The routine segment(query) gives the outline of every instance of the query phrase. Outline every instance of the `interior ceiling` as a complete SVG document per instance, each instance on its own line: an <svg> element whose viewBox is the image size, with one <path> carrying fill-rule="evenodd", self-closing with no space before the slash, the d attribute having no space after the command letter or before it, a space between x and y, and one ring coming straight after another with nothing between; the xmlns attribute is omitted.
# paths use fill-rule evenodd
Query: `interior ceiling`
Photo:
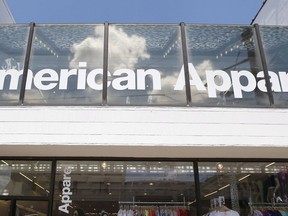
<svg viewBox="0 0 288 216"><path fill-rule="evenodd" d="M157 187L158 190L163 190L167 189L167 186L171 186L178 191L190 185L194 185L194 174L192 164L186 164L181 166L181 162L172 165L171 162L166 163L164 162L152 164L142 162L131 164L117 164L117 162L111 162L104 170L101 166L102 161L88 163L84 161L85 162L69 162L58 167L56 181L60 182L63 177L63 167L68 166L72 167L71 178L73 181L75 190L88 190L93 189L101 191L110 190L126 190L128 189L138 191L146 189L152 190L150 189ZM232 163L231 165L227 166L220 172L217 168L217 163L213 164L209 163L206 165L199 166L200 182L211 185L216 177L219 181L219 177L231 172L237 174L237 176L242 177L249 173L254 174L266 172L269 173L276 173L283 169L282 165L269 171L265 166L267 163L258 164L260 165L255 167L255 163ZM26 162L22 164L14 164L13 173L17 169L32 179L35 174L39 171L38 181L45 181L50 179L48 175L51 168L47 163L42 164L38 162L31 162L31 164ZM149 185L152 181L153 186Z"/></svg>

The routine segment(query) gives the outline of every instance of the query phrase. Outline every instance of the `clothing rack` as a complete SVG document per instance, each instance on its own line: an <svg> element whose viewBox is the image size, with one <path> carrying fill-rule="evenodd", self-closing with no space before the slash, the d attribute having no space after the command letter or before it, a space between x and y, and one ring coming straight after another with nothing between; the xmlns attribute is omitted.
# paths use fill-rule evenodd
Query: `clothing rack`
<svg viewBox="0 0 288 216"><path fill-rule="evenodd" d="M183 198L183 202L176 202L172 201L168 202L150 201L151 202L145 201L135 201L135 197L133 195L133 200L131 201L118 201L119 205L134 205L132 206L137 205L175 205L173 206L177 205L186 206L186 201L184 196Z"/></svg>
<svg viewBox="0 0 288 216"><path fill-rule="evenodd" d="M252 207L288 207L288 203L250 203L248 204Z"/></svg>
<svg viewBox="0 0 288 216"><path fill-rule="evenodd" d="M176 205L185 206L186 204L186 202L144 202L138 201L132 202L134 201L130 202L132 201L120 201L118 202L121 206L122 204L125 205L139 205L137 204L142 205Z"/></svg>
<svg viewBox="0 0 288 216"><path fill-rule="evenodd" d="M286 212L288 209L288 203L255 203L249 203L250 207L250 215L259 215L257 214L258 212L256 211L260 211L263 215L265 214L261 212L265 211L263 212L269 211L269 215L273 215L275 214L271 214L271 210L273 212L284 211Z"/></svg>
<svg viewBox="0 0 288 216"><path fill-rule="evenodd" d="M118 210L117 216L135 216L133 215L142 216L150 215L153 216L167 216L171 215L184 216L189 216L189 210L190 212L189 206L185 206L185 202L148 202L138 201L134 202L128 201L119 201L119 212Z"/></svg>
<svg viewBox="0 0 288 216"><path fill-rule="evenodd" d="M252 212L256 210L270 210L274 211L279 210L285 210L285 212L288 208L288 203L253 203L249 202L250 210Z"/></svg>

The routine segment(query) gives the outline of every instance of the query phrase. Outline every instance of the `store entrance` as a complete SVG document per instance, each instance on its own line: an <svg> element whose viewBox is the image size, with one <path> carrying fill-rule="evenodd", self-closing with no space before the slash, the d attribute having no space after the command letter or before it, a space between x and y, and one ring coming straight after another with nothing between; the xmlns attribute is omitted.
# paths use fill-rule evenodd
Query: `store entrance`
<svg viewBox="0 0 288 216"><path fill-rule="evenodd" d="M181 211L186 213L195 211L194 205L195 201L195 187L194 180L193 163L189 162L149 161L57 161L57 170L55 178L54 196L53 203L53 216L64 216L68 215L89 216L134 216L132 215L145 216L150 212L152 216L160 212L168 212Z"/></svg>
<svg viewBox="0 0 288 216"><path fill-rule="evenodd" d="M44 216L48 215L48 201L28 200L18 200L15 199L11 200L0 200L0 215L3 216L25 216Z"/></svg>

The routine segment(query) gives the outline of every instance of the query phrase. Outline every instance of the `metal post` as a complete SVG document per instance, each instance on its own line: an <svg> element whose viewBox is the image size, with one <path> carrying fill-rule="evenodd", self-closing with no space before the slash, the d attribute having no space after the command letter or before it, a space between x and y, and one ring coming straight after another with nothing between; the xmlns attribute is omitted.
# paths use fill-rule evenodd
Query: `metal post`
<svg viewBox="0 0 288 216"><path fill-rule="evenodd" d="M194 177L195 185L196 204L196 207L197 215L202 215L202 210L201 199L200 184L199 171L198 166L198 162L195 161L193 164Z"/></svg>
<svg viewBox="0 0 288 216"><path fill-rule="evenodd" d="M23 73L21 86L19 100L19 104L22 105L23 105L24 102L25 90L26 83L28 70L29 66L30 58L32 47L33 37L34 33L35 23L30 23L30 28L28 37L28 41L27 45L25 58L24 63Z"/></svg>
<svg viewBox="0 0 288 216"><path fill-rule="evenodd" d="M55 184L56 174L57 162L58 161L54 160L52 162L51 174L50 181L50 186L49 190L50 190L49 196L48 211L48 215L51 216L53 215L53 204L54 194Z"/></svg>
<svg viewBox="0 0 288 216"><path fill-rule="evenodd" d="M184 23L180 23L181 31L182 50L183 58L184 67L185 81L185 85L186 95L187 105L190 106L192 105L192 101L190 85L189 72L188 59L187 44L186 40L185 25Z"/></svg>
<svg viewBox="0 0 288 216"><path fill-rule="evenodd" d="M104 23L104 43L103 60L103 84L102 101L102 105L107 105L107 92L108 84L107 86L108 78L108 48L109 30L109 23L105 22L107 23Z"/></svg>
<svg viewBox="0 0 288 216"><path fill-rule="evenodd" d="M270 77L268 72L268 68L265 56L265 54L262 41L260 34L259 26L258 24L254 24L255 31L256 35L257 44L260 56L260 58L264 75L267 91L267 92L269 99L270 105L272 105L274 104L274 100L271 86Z"/></svg>

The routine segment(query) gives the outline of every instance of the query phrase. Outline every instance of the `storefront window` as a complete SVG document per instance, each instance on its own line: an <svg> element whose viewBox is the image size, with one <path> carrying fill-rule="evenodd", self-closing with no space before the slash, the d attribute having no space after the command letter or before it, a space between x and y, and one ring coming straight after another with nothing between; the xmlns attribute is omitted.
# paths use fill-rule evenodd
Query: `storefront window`
<svg viewBox="0 0 288 216"><path fill-rule="evenodd" d="M29 27L28 25L0 25L0 105L17 105L19 102L20 90L21 86L25 55L27 46Z"/></svg>
<svg viewBox="0 0 288 216"><path fill-rule="evenodd" d="M268 106L269 104L264 77L259 59L259 55L256 51L255 44L255 36L254 29L250 26L225 26L187 25L186 30L188 51L188 55L192 101L193 105L208 106L233 106L237 107L242 106L246 107L261 106Z"/></svg>
<svg viewBox="0 0 288 216"><path fill-rule="evenodd" d="M182 162L131 162L109 161L58 161L57 168L56 181L54 195L53 216L70 214L106 216L111 215L143 215L145 211L153 211L155 215L157 211L182 211L186 214L190 213L195 214L195 209L193 205L195 201L194 175L192 163Z"/></svg>
<svg viewBox="0 0 288 216"><path fill-rule="evenodd" d="M52 215L57 216L65 215L128 216L132 215L143 216L151 215L160 216L181 216L206 215L213 216L262 215L277 215L281 211L286 212L288 201L288 164L283 162L198 162L199 179L200 187L196 189L193 166L193 162L143 161L58 161L54 185L54 191ZM44 161L17 161L1 160L0 171L0 211L1 215L8 215L11 209L20 215L47 215L49 201L52 201L49 190L52 185L50 181L51 163ZM200 191L200 200L196 196L196 191Z"/></svg>
<svg viewBox="0 0 288 216"><path fill-rule="evenodd" d="M32 216L46 216L48 211L48 202L46 201L17 201L16 204L16 215Z"/></svg>
<svg viewBox="0 0 288 216"><path fill-rule="evenodd" d="M183 63L181 44L180 25L109 25L109 35L108 68L109 72L108 77L108 95L107 100L109 105L185 105L187 104L186 97L185 88L175 88Z"/></svg>
<svg viewBox="0 0 288 216"><path fill-rule="evenodd" d="M263 45L268 68L270 77L271 76L270 80L273 93L274 104L277 106L286 106L287 108L288 102L288 61L287 57L288 51L288 27L283 26L279 27L260 26L260 31L262 38Z"/></svg>
<svg viewBox="0 0 288 216"><path fill-rule="evenodd" d="M25 104L56 105L100 105L102 102L103 50L104 44L104 25L36 25L35 30L30 63L30 71L28 73L25 96Z"/></svg>
<svg viewBox="0 0 288 216"><path fill-rule="evenodd" d="M226 212L226 215L253 215L254 212L260 211L263 215L269 210L273 210L276 216L278 210L281 210L283 206L287 206L288 201L287 196L288 192L287 187L287 164L283 163L257 162L259 163L237 162L220 162L216 163L212 162L204 162L199 164L200 185L202 204L202 209L203 213L211 212L211 215L218 210Z"/></svg>
<svg viewBox="0 0 288 216"><path fill-rule="evenodd" d="M50 192L49 193L50 188L51 166L51 162L41 161L20 161L0 160L0 192L2 196L48 196Z"/></svg>
<svg viewBox="0 0 288 216"><path fill-rule="evenodd" d="M11 201L9 200L0 200L0 215L3 216L1 215L6 216L6 215L8 216L10 211L10 205Z"/></svg>

